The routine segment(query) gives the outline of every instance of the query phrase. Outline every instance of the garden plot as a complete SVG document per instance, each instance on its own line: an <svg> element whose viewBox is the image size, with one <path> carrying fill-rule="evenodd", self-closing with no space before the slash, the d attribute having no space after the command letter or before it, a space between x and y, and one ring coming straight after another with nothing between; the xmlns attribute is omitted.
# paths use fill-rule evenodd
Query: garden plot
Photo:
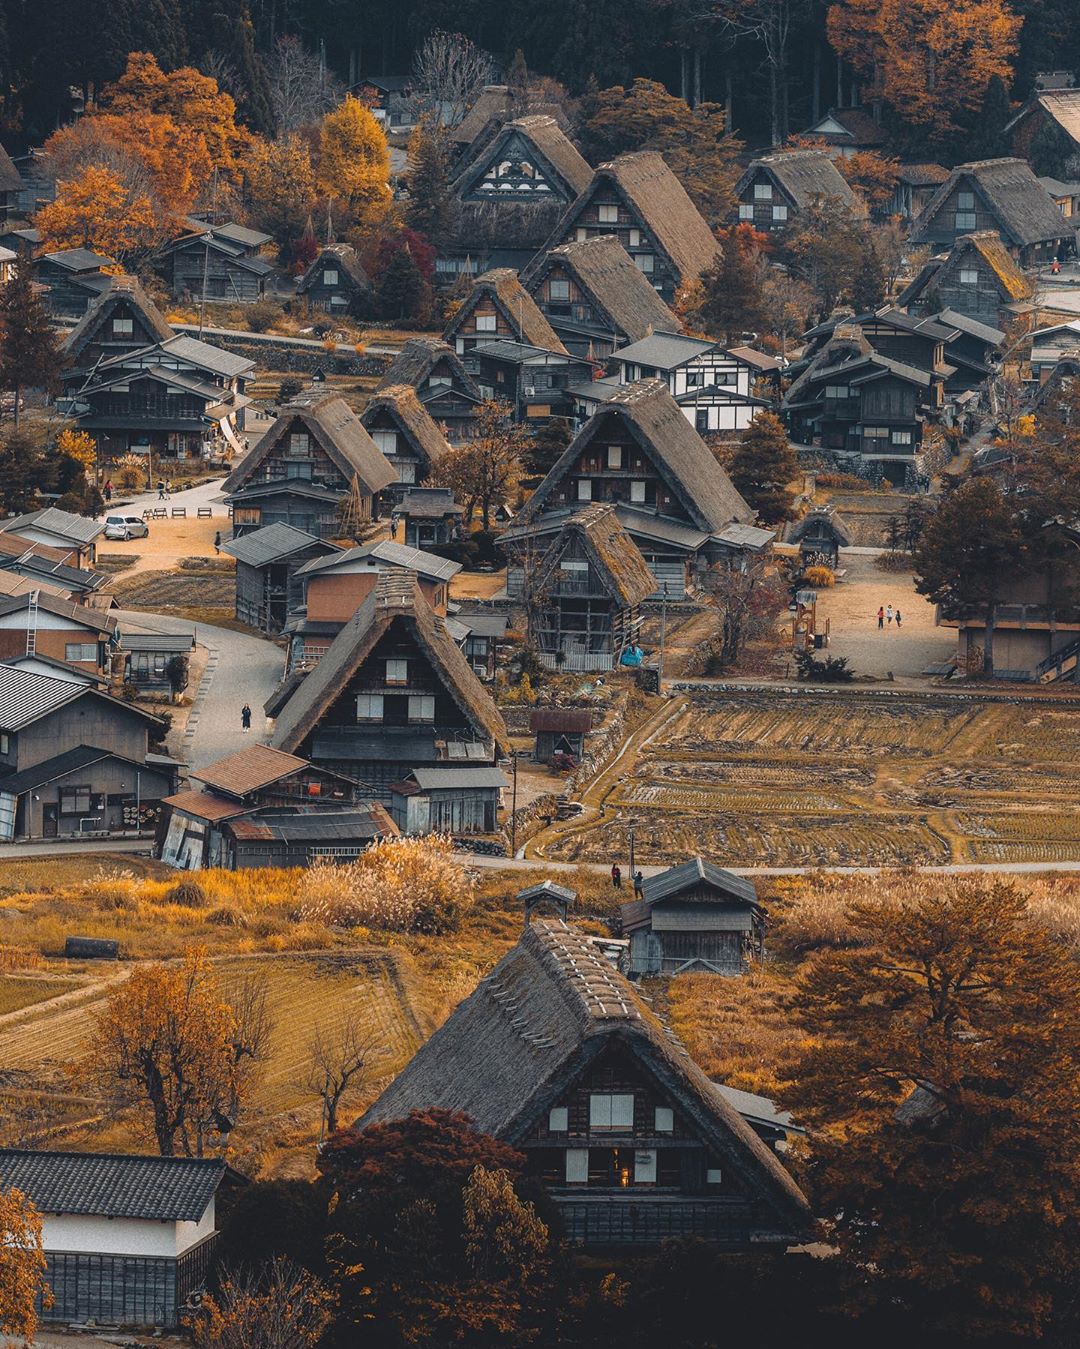
<svg viewBox="0 0 1080 1349"><path fill-rule="evenodd" d="M645 864L671 864L696 853L733 866L897 865L966 862L1080 860L1080 705L1034 698L1003 701L901 692L891 695L841 690L818 697L776 688L735 693L695 691L655 739L648 741L604 797L599 813L581 825L557 826L541 848L550 859L602 863L626 852L631 827L635 832L635 857Z"/></svg>

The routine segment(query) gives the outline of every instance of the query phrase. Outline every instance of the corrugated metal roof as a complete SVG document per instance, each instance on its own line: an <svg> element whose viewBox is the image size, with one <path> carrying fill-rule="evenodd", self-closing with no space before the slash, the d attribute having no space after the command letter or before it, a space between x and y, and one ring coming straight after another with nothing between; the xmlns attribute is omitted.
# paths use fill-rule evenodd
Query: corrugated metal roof
<svg viewBox="0 0 1080 1349"><path fill-rule="evenodd" d="M52 507L47 508L17 516L0 522L0 530L6 533L18 533L27 528L33 528L53 535L67 542L91 543L104 531L104 523Z"/></svg>
<svg viewBox="0 0 1080 1349"><path fill-rule="evenodd" d="M621 363L631 363L669 370L717 348L719 343L666 332L655 332L648 336L615 352L612 358Z"/></svg>
<svg viewBox="0 0 1080 1349"><path fill-rule="evenodd" d="M0 727L8 731L16 731L80 696L88 686L73 683L69 680L0 664Z"/></svg>
<svg viewBox="0 0 1080 1349"><path fill-rule="evenodd" d="M194 637L188 634L140 633L126 630L121 634L120 647L127 651L172 652L182 653L191 650L195 645Z"/></svg>
<svg viewBox="0 0 1080 1349"><path fill-rule="evenodd" d="M467 787L480 788L505 788L508 784L506 777L499 768L479 767L429 768L414 768L410 775L424 791Z"/></svg>
<svg viewBox="0 0 1080 1349"><path fill-rule="evenodd" d="M247 358L241 357L182 333L160 344L160 349L191 363L226 376L236 376L254 368L255 362Z"/></svg>
<svg viewBox="0 0 1080 1349"><path fill-rule="evenodd" d="M752 881L721 868L699 856L658 874L643 880L643 893L646 904L652 905L658 901L678 894L684 890L704 882L727 894L750 903L757 903L756 890Z"/></svg>
<svg viewBox="0 0 1080 1349"><path fill-rule="evenodd" d="M220 1160L0 1149L0 1185L19 1189L42 1214L72 1214L146 1219L156 1221L200 1221L226 1172L226 1164Z"/></svg>
<svg viewBox="0 0 1080 1349"><path fill-rule="evenodd" d="M316 537L288 524L277 522L221 543L221 550L247 565L257 567L266 565L314 546L319 546L321 541Z"/></svg>

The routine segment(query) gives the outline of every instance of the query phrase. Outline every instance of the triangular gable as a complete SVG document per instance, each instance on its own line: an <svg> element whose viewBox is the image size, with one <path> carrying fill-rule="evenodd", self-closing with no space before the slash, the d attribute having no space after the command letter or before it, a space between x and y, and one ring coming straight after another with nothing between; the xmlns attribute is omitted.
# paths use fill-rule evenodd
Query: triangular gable
<svg viewBox="0 0 1080 1349"><path fill-rule="evenodd" d="M448 342L456 337L481 301L488 300L501 316L517 339L524 343L564 355L568 354L546 318L521 284L515 272L509 268L492 269L478 278L472 290L450 322L444 335ZM497 340L497 335L484 335L487 341Z"/></svg>
<svg viewBox="0 0 1080 1349"><path fill-rule="evenodd" d="M389 417L394 427L404 435L411 448L430 468L451 449L445 437L429 414L414 390L408 386L391 386L372 396L361 417L361 424L368 430L383 416Z"/></svg>
<svg viewBox="0 0 1080 1349"><path fill-rule="evenodd" d="M63 350L74 364L94 341L121 341L133 348L155 345L174 337L174 331L135 277L117 276L112 278L108 289L92 303L63 343ZM117 318L131 318L134 330L129 338L116 339L106 328Z"/></svg>
<svg viewBox="0 0 1080 1349"><path fill-rule="evenodd" d="M542 594L545 581L558 566L568 550L577 545L581 547L591 567L610 598L621 606L636 607L656 591L656 579L637 546L619 521L613 504L599 504L578 512L568 520L540 562L538 591Z"/></svg>
<svg viewBox="0 0 1080 1349"><path fill-rule="evenodd" d="M452 182L452 190L462 199L538 202L571 201L587 183L592 175L588 165L551 118L528 117L505 125L491 142L464 166ZM504 162L509 166L520 164L525 172L497 171Z"/></svg>

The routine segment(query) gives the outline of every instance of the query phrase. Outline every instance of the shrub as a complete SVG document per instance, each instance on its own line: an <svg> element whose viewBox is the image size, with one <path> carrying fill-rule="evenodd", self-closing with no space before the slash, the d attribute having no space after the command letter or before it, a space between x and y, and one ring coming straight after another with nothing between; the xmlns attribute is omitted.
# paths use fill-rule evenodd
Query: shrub
<svg viewBox="0 0 1080 1349"><path fill-rule="evenodd" d="M236 906L232 904L222 904L209 911L206 915L206 921L217 926L232 927L246 927L247 919L244 913Z"/></svg>
<svg viewBox="0 0 1080 1349"><path fill-rule="evenodd" d="M800 681L823 682L850 682L854 677L854 671L848 669L848 657L828 657L823 661L817 660L810 651L797 651L794 656L797 672L797 677Z"/></svg>
<svg viewBox="0 0 1080 1349"><path fill-rule="evenodd" d="M866 491L871 485L866 480L856 475L838 471L827 471L816 473L816 485L820 487L844 490Z"/></svg>
<svg viewBox="0 0 1080 1349"><path fill-rule="evenodd" d="M262 300L248 306L245 314L249 330L258 333L265 332L273 328L275 324L282 315L279 306L268 300Z"/></svg>
<svg viewBox="0 0 1080 1349"><path fill-rule="evenodd" d="M207 901L207 896L198 881L190 877L186 877L167 890L162 898L165 903L193 908L203 907Z"/></svg>
<svg viewBox="0 0 1080 1349"><path fill-rule="evenodd" d="M893 573L902 573L911 571L913 564L910 554L898 551L889 551L876 556L874 560L875 567L883 571Z"/></svg>
<svg viewBox="0 0 1080 1349"><path fill-rule="evenodd" d="M300 910L303 918L345 927L361 926L434 935L456 930L473 899L472 886L463 869L452 857L453 842L448 836L433 835L424 837L397 837L380 840L354 861L343 865L319 864L304 872L299 885Z"/></svg>
<svg viewBox="0 0 1080 1349"><path fill-rule="evenodd" d="M276 401L280 404L288 403L298 395L303 389L303 381L295 377L287 377L281 381Z"/></svg>
<svg viewBox="0 0 1080 1349"><path fill-rule="evenodd" d="M817 589L829 588L835 585L836 577L832 569L825 565L815 565L808 568L804 574L804 579L807 584Z"/></svg>

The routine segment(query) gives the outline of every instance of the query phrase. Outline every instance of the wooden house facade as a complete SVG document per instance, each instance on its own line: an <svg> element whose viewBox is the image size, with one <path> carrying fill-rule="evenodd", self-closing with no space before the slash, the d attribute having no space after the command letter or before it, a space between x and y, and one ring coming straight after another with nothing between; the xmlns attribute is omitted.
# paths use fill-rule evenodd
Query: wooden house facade
<svg viewBox="0 0 1080 1349"><path fill-rule="evenodd" d="M1069 165L1080 153L1080 88L1072 87L1071 75L1066 86L1062 81L1062 87L1043 87L1038 76L1035 90L1004 129L1014 155L1035 163L1039 172L1065 176Z"/></svg>
<svg viewBox="0 0 1080 1349"><path fill-rule="evenodd" d="M1076 247L1076 228L1062 216L1026 161L1011 157L960 164L939 188L912 227L910 243L950 247L963 236L986 231L996 232L1010 254L1023 267L1032 267L1056 257L1072 256Z"/></svg>
<svg viewBox="0 0 1080 1349"><path fill-rule="evenodd" d="M528 1173L542 1182L557 1207L569 1241L587 1248L648 1247L674 1237L696 1236L727 1250L782 1250L805 1237L811 1222L806 1200L775 1154L737 1113L585 935L560 921L534 920L521 939L420 1050L358 1122L356 1128L404 1118L414 1109L445 1108L466 1113L480 1130L525 1152Z"/></svg>
<svg viewBox="0 0 1080 1349"><path fill-rule="evenodd" d="M274 523L286 524L325 541L340 534L340 507L354 488L361 521L377 518L377 497L395 481L395 472L343 398L332 393L311 390L301 394L280 410L276 421L222 484L233 511L235 537Z"/></svg>
<svg viewBox="0 0 1080 1349"><path fill-rule="evenodd" d="M231 222L217 225L191 219L188 231L174 240L162 250L162 264L164 275L173 295L185 300L200 299L205 294L207 300L228 303L250 303L262 298L267 280L274 269L260 251L273 241L270 235Z"/></svg>
<svg viewBox="0 0 1080 1349"><path fill-rule="evenodd" d="M897 305L916 315L933 314L945 309L995 327L1000 327L1012 317L1008 307L1031 298L1034 293L1033 281L1024 274L996 232L983 231L958 236L947 254L930 259L897 298Z"/></svg>
<svg viewBox="0 0 1080 1349"><path fill-rule="evenodd" d="M355 249L348 244L326 244L297 283L297 293L303 296L311 309L333 314L361 316L367 311L373 290L372 283L361 263Z"/></svg>
<svg viewBox="0 0 1080 1349"><path fill-rule="evenodd" d="M500 767L464 766L415 767L402 781L392 784L390 814L398 828L405 834L441 833L451 835L493 833L498 830L498 814L507 780Z"/></svg>
<svg viewBox="0 0 1080 1349"><path fill-rule="evenodd" d="M829 505L816 505L811 508L806 515L789 526L785 538L785 542L798 544L801 564L805 567L824 565L836 570L840 548L851 546L853 538L847 523L835 508Z"/></svg>
<svg viewBox="0 0 1080 1349"><path fill-rule="evenodd" d="M134 632L125 630L121 635L118 650L114 658L123 659L123 682L143 692L171 693L172 686L168 672L170 661L177 657L189 662L196 646L194 635L184 633Z"/></svg>
<svg viewBox="0 0 1080 1349"><path fill-rule="evenodd" d="M460 533L464 511L448 488L412 487L405 491L396 505L394 516L402 523L405 546L421 550L448 544L457 539Z"/></svg>
<svg viewBox="0 0 1080 1349"><path fill-rule="evenodd" d="M381 573L375 588L334 640L329 649L280 710L271 744L365 785L366 792L386 806L391 804L391 787L415 768L456 767L493 767L508 740L501 715L447 631L446 626L422 594L414 573L397 568Z"/></svg>
<svg viewBox="0 0 1080 1349"><path fill-rule="evenodd" d="M546 666L571 672L611 669L629 646L637 643L642 620L641 605L655 590L656 582L641 553L621 524L612 504L594 504L568 517L557 537L534 567L525 570L522 595L530 637Z"/></svg>
<svg viewBox="0 0 1080 1349"><path fill-rule="evenodd" d="M646 337L652 331L678 332L679 321L613 234L603 234L578 242L563 244L537 256L522 281L564 346L573 355L600 361L623 346Z"/></svg>
<svg viewBox="0 0 1080 1349"><path fill-rule="evenodd" d="M377 394L402 385L413 388L429 416L443 430L449 442L456 445L471 439L475 428L477 407L482 400L473 377L466 370L454 348L442 341L430 338L411 338L405 344L376 387Z"/></svg>
<svg viewBox="0 0 1080 1349"><path fill-rule="evenodd" d="M90 605L78 603L46 591L31 589L27 593L0 597L0 661L24 655L38 655L92 675L108 675L118 637L118 623L109 614Z"/></svg>
<svg viewBox="0 0 1080 1349"><path fill-rule="evenodd" d="M774 234L784 231L792 220L814 203L832 199L847 206L854 205L854 194L827 152L816 150L796 150L769 155L753 161L744 171L734 188L738 203L737 218L762 233Z"/></svg>
<svg viewBox="0 0 1080 1349"><path fill-rule="evenodd" d="M49 555L42 550L52 549L61 554L64 561L72 568L85 568L95 562L97 542L105 528L104 522L50 506L16 516L0 519L0 531L18 541L25 553L36 547L42 556Z"/></svg>
<svg viewBox="0 0 1080 1349"><path fill-rule="evenodd" d="M584 242L599 235L614 235L637 267L670 306L680 285L693 281L715 261L719 250L714 236L683 187L657 151L640 151L620 156L596 168L591 181L565 213L548 240L545 252L565 243Z"/></svg>
<svg viewBox="0 0 1080 1349"><path fill-rule="evenodd" d="M592 378L595 368L591 360L518 342L502 339L474 346L470 359L475 368L475 377L483 398L494 398L509 404L515 420L528 424L559 418L569 419L574 415L575 405L572 391L575 386Z"/></svg>
<svg viewBox="0 0 1080 1349"><path fill-rule="evenodd" d="M753 883L698 857L643 880L641 897L620 907L621 932L630 939L625 969L631 976L672 975L689 972L741 975L763 954L764 916Z"/></svg>
<svg viewBox="0 0 1080 1349"><path fill-rule="evenodd" d="M397 500L410 488L423 484L450 448L445 436L428 412L412 387L408 385L392 385L379 388L371 397L359 419L398 477L387 491Z"/></svg>
<svg viewBox="0 0 1080 1349"><path fill-rule="evenodd" d="M585 739L592 727L593 715L591 708L542 707L530 709L529 730L535 736L534 757L539 763L549 763L556 754L568 755L579 761L584 753Z"/></svg>
<svg viewBox="0 0 1080 1349"><path fill-rule="evenodd" d="M657 378L664 381L689 422L702 435L713 432L741 431L747 428L759 410L769 406L766 400L756 397L752 391L756 371L750 364L729 352L718 342L688 337L676 332L659 330L619 350L612 358L621 384L631 384L643 379Z"/></svg>
<svg viewBox="0 0 1080 1349"><path fill-rule="evenodd" d="M23 188L23 181L16 166L5 148L0 144L0 223L18 214L18 197Z"/></svg>
<svg viewBox="0 0 1080 1349"><path fill-rule="evenodd" d="M303 584L296 574L305 563L328 555L335 556L339 551L336 545L283 523L274 523L246 533L221 545L221 550L236 559L235 615L237 620L268 634L280 632L285 625L289 614L301 601Z"/></svg>
<svg viewBox="0 0 1080 1349"><path fill-rule="evenodd" d="M502 340L520 342L556 352L565 351L547 320L522 286L515 270L500 267L478 277L471 291L454 314L444 333L444 338L462 358L465 369L475 377L475 364L470 354L477 345Z"/></svg>
<svg viewBox="0 0 1080 1349"><path fill-rule="evenodd" d="M834 107L801 134L825 145L830 156L847 157L862 151L880 151L887 142L888 138L884 129L871 110L864 107Z"/></svg>
<svg viewBox="0 0 1080 1349"><path fill-rule="evenodd" d="M63 350L69 364L64 376L66 388L70 391L79 387L102 366L116 357L124 356L172 339L176 334L136 277L128 275L108 276L106 288L85 311L79 321L63 341Z"/></svg>
<svg viewBox="0 0 1080 1349"><path fill-rule="evenodd" d="M64 320L79 319L87 310L111 286L112 278L103 268L116 266L115 260L83 248L45 253L35 259L32 270L34 279L43 289L44 303L51 318Z"/></svg>
<svg viewBox="0 0 1080 1349"><path fill-rule="evenodd" d="M896 183L884 210L886 217L896 215L908 226L918 217L928 204L934 193L949 177L949 170L939 164L928 162L904 164L899 165Z"/></svg>

